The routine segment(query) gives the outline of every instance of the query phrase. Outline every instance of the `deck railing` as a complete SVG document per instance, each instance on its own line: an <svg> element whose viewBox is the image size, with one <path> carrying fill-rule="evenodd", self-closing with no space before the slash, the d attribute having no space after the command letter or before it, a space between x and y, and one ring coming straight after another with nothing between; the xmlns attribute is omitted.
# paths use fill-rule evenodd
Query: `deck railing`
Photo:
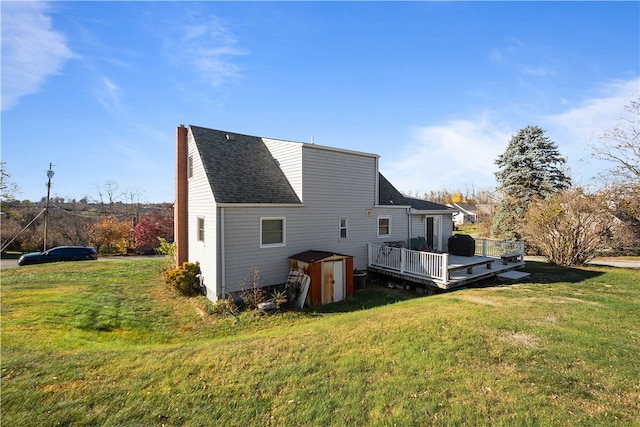
<svg viewBox="0 0 640 427"><path fill-rule="evenodd" d="M475 239L475 255L495 258L499 258L503 255L508 254L518 254L520 261L524 261L524 242L484 239Z"/></svg>
<svg viewBox="0 0 640 427"><path fill-rule="evenodd" d="M420 251L411 250L383 245L368 244L368 265L396 271L402 274L407 274L436 279L446 283L448 280L447 268L448 262L448 254L442 254Z"/></svg>
<svg viewBox="0 0 640 427"><path fill-rule="evenodd" d="M394 271L399 273L437 280L445 284L449 282L449 255L445 253L436 253L406 249L402 247L384 245L368 244L368 265ZM524 243L508 241L485 239L476 239L475 255L499 259L504 255L516 256L520 262L524 261Z"/></svg>

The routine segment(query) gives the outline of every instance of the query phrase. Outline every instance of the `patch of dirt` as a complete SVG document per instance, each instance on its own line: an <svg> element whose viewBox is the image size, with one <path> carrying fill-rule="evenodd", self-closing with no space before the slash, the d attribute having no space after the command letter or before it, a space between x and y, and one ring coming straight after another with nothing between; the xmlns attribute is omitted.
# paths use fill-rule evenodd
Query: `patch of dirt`
<svg viewBox="0 0 640 427"><path fill-rule="evenodd" d="M537 348L539 345L539 339L532 335L520 332L516 332L514 333L505 333L500 336L501 339L507 343L519 346L523 346L529 348Z"/></svg>
<svg viewBox="0 0 640 427"><path fill-rule="evenodd" d="M194 307L197 313L200 315L201 319L205 320L204 319L207 315L201 308L196 306L197 307Z"/></svg>
<svg viewBox="0 0 640 427"><path fill-rule="evenodd" d="M459 299L463 299L471 302L493 306L501 306L501 304L488 298L479 296L469 295L464 295Z"/></svg>
<svg viewBox="0 0 640 427"><path fill-rule="evenodd" d="M540 301L541 302L553 304L577 303L581 303L591 305L598 306L602 305L601 303L592 301L588 301L578 298L569 297L549 298L531 297L526 300Z"/></svg>

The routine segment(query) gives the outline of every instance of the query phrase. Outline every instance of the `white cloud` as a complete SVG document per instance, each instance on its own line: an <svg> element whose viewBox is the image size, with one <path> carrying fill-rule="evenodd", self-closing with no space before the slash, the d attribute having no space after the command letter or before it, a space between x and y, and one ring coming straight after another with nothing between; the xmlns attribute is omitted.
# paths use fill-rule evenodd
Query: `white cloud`
<svg viewBox="0 0 640 427"><path fill-rule="evenodd" d="M210 16L203 24L201 16L184 19L185 24L179 35L171 36L167 43L169 51L174 53L180 52L179 57L185 60L200 74L202 78L214 87L226 82L237 79L241 76L241 68L233 61L234 57L245 55L245 51L237 47L238 41L232 32L226 28L222 22L215 16Z"/></svg>
<svg viewBox="0 0 640 427"><path fill-rule="evenodd" d="M122 109L121 95L123 91L111 80L109 78L103 77L97 90L97 97L100 104L112 113L119 113Z"/></svg>
<svg viewBox="0 0 640 427"><path fill-rule="evenodd" d="M624 112L624 106L629 104L632 99L636 99L640 94L640 78L626 81L615 80L602 87L598 94L586 100L579 105L559 114L547 116L543 120L569 136L574 142L581 144L592 140L614 124Z"/></svg>
<svg viewBox="0 0 640 427"><path fill-rule="evenodd" d="M476 189L490 188L494 186L495 159L503 150L511 135L492 122L486 116L478 119L455 120L439 126L426 126L415 129L412 142L403 148L397 158L386 164L381 164L382 173L402 192L415 194L437 189L463 190L471 184Z"/></svg>
<svg viewBox="0 0 640 427"><path fill-rule="evenodd" d="M46 15L47 5L41 2L2 2L2 111L8 110L17 104L20 98L26 95L38 92L48 76L59 73L66 60L72 58L73 54L67 46L64 35L55 31L52 27L51 19Z"/></svg>
<svg viewBox="0 0 640 427"><path fill-rule="evenodd" d="M494 163L499 154L503 153L511 137L527 124L539 125L545 130L545 134L558 145L561 155L568 158L570 168L575 182L581 184L601 172L606 165L591 159L589 144L597 142L597 137L617 123L624 112L624 106L640 95L640 78L625 81L615 80L601 87L593 96L576 106L567 105L568 101L562 103L563 112L551 115L540 115L528 112L530 122L521 122L520 112L513 111L508 114L501 114L496 111L486 112L481 116L449 121L441 125L424 126L415 128L411 142L399 149L396 156L382 156L380 170L401 192L416 194L443 189L465 191L471 184L476 190L496 187L494 174L497 169Z"/></svg>
<svg viewBox="0 0 640 427"><path fill-rule="evenodd" d="M557 143L562 154L567 157L574 173L578 175L578 180L588 179L596 175L605 165L592 159L589 144L597 144L599 136L617 124L624 113L624 107L640 95L640 79L635 78L630 80L614 80L602 86L598 92L578 105L570 108L561 113L541 118L541 125L546 130L549 137Z"/></svg>

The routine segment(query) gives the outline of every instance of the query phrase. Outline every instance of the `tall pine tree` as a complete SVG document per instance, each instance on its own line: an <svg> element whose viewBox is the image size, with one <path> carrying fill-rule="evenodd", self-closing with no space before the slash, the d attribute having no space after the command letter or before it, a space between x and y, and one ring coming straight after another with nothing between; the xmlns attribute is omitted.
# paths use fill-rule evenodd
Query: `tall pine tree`
<svg viewBox="0 0 640 427"><path fill-rule="evenodd" d="M560 190L567 188L571 185L571 179L563 172L562 165L566 164L566 159L560 155L557 145L547 137L542 129L536 126L527 126L512 137L504 153L499 155L495 163L501 169L495 174L498 182L498 191L503 194L503 198L498 207L492 226L492 235L497 238L507 240L517 240L521 238L519 230L530 200L535 197L547 199Z"/></svg>

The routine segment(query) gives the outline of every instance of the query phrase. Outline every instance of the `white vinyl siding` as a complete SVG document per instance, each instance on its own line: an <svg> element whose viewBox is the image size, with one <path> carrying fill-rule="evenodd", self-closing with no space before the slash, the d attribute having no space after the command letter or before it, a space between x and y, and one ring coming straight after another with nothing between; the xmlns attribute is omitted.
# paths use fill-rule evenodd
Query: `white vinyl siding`
<svg viewBox="0 0 640 427"><path fill-rule="evenodd" d="M236 208L230 207L225 207L224 233L226 244L225 257L227 261L225 270L226 282L226 292L236 292L245 288L250 271L255 268L259 273L261 287L265 286L285 283L289 269L289 261L288 257L296 253L309 249L307 241L304 249L291 246L292 235L301 232L297 224L301 223L300 219L295 220L291 218L299 218L303 208L297 207L267 207ZM287 218L284 225L286 245L277 245L265 247L260 244L262 218Z"/></svg>
<svg viewBox="0 0 640 427"><path fill-rule="evenodd" d="M201 242L205 242L205 222L203 217L198 217L197 220L197 240Z"/></svg>
<svg viewBox="0 0 640 427"><path fill-rule="evenodd" d="M298 244L302 250L314 249L333 251L354 257L354 268L366 269L367 255L367 243L376 241L376 219L375 215L367 216L367 212L372 210L375 202L377 169L377 156L334 150L307 144L303 150L303 186L306 219L299 226L299 235L294 233L294 227L298 229L298 223L294 225L288 216L288 245ZM336 214L348 219L348 239L342 239L336 229ZM314 247L309 247L311 241Z"/></svg>
<svg viewBox="0 0 640 427"><path fill-rule="evenodd" d="M301 201L303 200L302 167L302 154L303 144L296 142L277 140L261 138L291 185L293 189Z"/></svg>
<svg viewBox="0 0 640 427"><path fill-rule="evenodd" d="M442 243L442 252L448 252L448 238L453 235L453 226L454 228L453 222L452 215L443 215L441 218Z"/></svg>
<svg viewBox="0 0 640 427"><path fill-rule="evenodd" d="M299 180L303 184L304 205L287 207L270 205L250 207L225 207L224 234L226 245L225 260L226 292L240 291L251 269L258 268L261 286L285 283L289 270L289 256L311 249L333 251L337 253L354 256L354 268L365 269L367 261L367 242L376 242L376 213L371 213L374 208L375 187L377 172L377 157L372 155L325 150L320 147L305 144L300 152L304 160L304 177ZM285 246L270 247L267 251L260 246L261 232L261 218L286 218L285 229ZM348 239L340 239L336 214L338 208L340 217L348 218ZM399 213L406 215L406 210L395 210ZM284 168L281 155L278 159Z"/></svg>
<svg viewBox="0 0 640 427"><path fill-rule="evenodd" d="M191 132L189 132L187 141L188 145L188 156L191 160L192 176L188 181L188 233L189 237L188 246L188 261L194 263L199 261L205 285L207 289L207 293L213 300L220 292L220 277L218 269L220 260L218 251L216 250L218 237L217 228L218 217L216 203L199 154L195 146ZM207 242L198 240L199 229L198 218L207 218L204 222L204 234Z"/></svg>

